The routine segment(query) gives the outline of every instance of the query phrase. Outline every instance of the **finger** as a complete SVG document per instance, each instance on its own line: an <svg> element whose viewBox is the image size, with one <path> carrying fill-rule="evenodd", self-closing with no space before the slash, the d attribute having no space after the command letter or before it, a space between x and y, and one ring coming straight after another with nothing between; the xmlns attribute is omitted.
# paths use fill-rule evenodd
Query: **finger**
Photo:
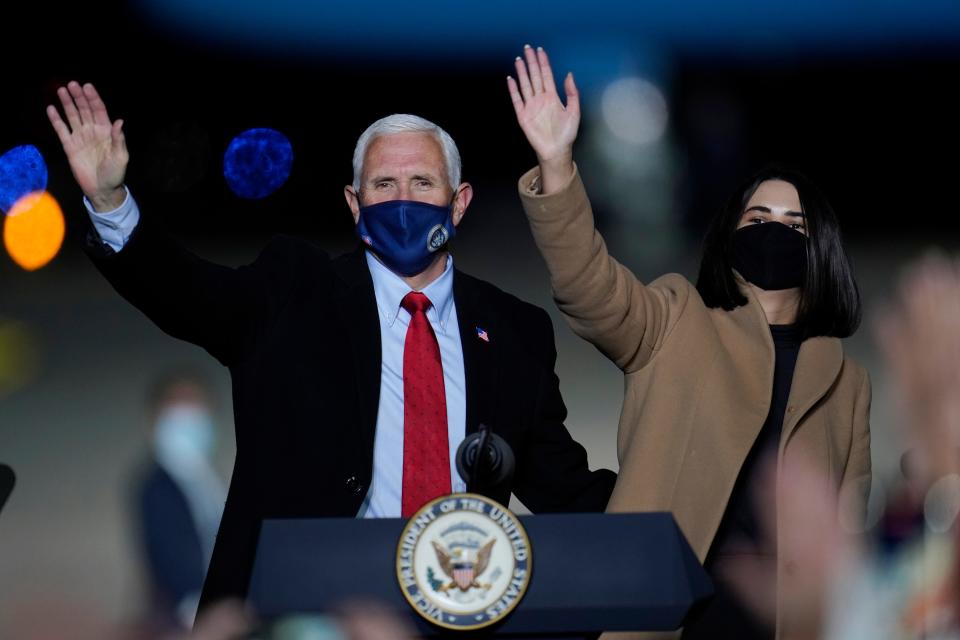
<svg viewBox="0 0 960 640"><path fill-rule="evenodd" d="M566 109L573 115L579 118L580 112L580 106L579 93L574 80L573 73L569 72L566 77L564 84L566 96Z"/></svg>
<svg viewBox="0 0 960 640"><path fill-rule="evenodd" d="M761 480L753 489L751 498L756 508L760 508L759 524L762 538L761 545L771 549L775 543L777 531L776 510L775 506L777 496L776 492L777 482L778 464L775 455L768 454L758 461L758 475Z"/></svg>
<svg viewBox="0 0 960 640"><path fill-rule="evenodd" d="M535 50L528 44L524 46L524 56L526 60L532 87L534 94L538 94L543 92L543 82L540 70L540 67Z"/></svg>
<svg viewBox="0 0 960 640"><path fill-rule="evenodd" d="M517 77L523 98L525 102L529 100L534 96L533 92L528 74L526 65L522 58L518 56L515 60L515 66L517 73Z"/></svg>
<svg viewBox="0 0 960 640"><path fill-rule="evenodd" d="M51 123L62 145L67 145L70 140L70 131L68 127L64 122L56 108L52 105L48 105L46 112Z"/></svg>
<svg viewBox="0 0 960 640"><path fill-rule="evenodd" d="M92 124L93 120L92 113L88 102L79 83L75 82L68 83L68 89L77 107L81 124Z"/></svg>
<svg viewBox="0 0 960 640"><path fill-rule="evenodd" d="M510 95L515 112L518 118L521 116L524 105L519 89L516 82L513 77L509 76L508 75L507 80L508 91Z"/></svg>
<svg viewBox="0 0 960 640"><path fill-rule="evenodd" d="M118 119L113 125L111 129L111 142L112 146L115 151L122 151L125 147L125 137L122 131L123 121L122 119Z"/></svg>
<svg viewBox="0 0 960 640"><path fill-rule="evenodd" d="M100 125L110 125L110 119L105 104L92 84L88 83L83 86L83 91L91 109L94 123Z"/></svg>
<svg viewBox="0 0 960 640"><path fill-rule="evenodd" d="M80 117L71 95L66 88L60 87L57 92L59 97L71 129L75 131L80 128L81 124Z"/></svg>
<svg viewBox="0 0 960 640"><path fill-rule="evenodd" d="M537 47L537 56L542 77L543 88L546 93L556 93L556 85L555 81L546 51L541 47Z"/></svg>

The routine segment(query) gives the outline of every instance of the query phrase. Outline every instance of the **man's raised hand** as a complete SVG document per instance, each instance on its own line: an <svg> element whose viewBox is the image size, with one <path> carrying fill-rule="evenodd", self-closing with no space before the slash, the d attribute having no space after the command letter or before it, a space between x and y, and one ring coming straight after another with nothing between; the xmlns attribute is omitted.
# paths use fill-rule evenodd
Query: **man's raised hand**
<svg viewBox="0 0 960 640"><path fill-rule="evenodd" d="M105 105L93 85L88 83L82 86L73 80L57 91L67 123L53 105L47 106L47 114L59 138L77 183L97 211L107 211L117 208L125 198L123 186L124 177L129 158L122 129L123 121L119 119L111 123Z"/></svg>

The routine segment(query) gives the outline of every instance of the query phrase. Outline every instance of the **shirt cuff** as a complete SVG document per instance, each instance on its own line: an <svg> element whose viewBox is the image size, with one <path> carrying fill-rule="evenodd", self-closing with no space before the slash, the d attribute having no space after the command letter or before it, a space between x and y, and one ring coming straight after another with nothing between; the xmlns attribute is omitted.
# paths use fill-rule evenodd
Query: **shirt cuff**
<svg viewBox="0 0 960 640"><path fill-rule="evenodd" d="M108 212L99 212L95 211L90 201L86 197L82 198L94 227L101 240L117 252L121 251L138 224L140 216L138 207L129 190L125 187L126 195L122 204L117 208Z"/></svg>

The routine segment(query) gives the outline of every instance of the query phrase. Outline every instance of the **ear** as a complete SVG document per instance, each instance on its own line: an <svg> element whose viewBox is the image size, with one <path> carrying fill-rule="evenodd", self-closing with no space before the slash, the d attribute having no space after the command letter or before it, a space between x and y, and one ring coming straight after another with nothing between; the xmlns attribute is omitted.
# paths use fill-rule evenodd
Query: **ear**
<svg viewBox="0 0 960 640"><path fill-rule="evenodd" d="M453 199L452 212L451 216L454 226L458 225L462 219L473 197L473 191L472 186L465 182L460 184L456 191Z"/></svg>
<svg viewBox="0 0 960 640"><path fill-rule="evenodd" d="M353 216L355 224L359 222L360 208L359 196L351 184L344 187L344 195Z"/></svg>

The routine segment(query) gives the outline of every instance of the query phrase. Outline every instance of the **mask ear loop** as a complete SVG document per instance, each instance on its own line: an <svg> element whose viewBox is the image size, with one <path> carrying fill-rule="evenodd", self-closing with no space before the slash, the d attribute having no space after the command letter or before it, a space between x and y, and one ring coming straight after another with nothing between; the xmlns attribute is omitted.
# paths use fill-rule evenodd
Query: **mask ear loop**
<svg viewBox="0 0 960 640"><path fill-rule="evenodd" d="M448 238L441 249L449 253L455 230L457 225L454 221L454 209L458 193L458 189L455 189L448 205L448 217L451 229L451 237Z"/></svg>

